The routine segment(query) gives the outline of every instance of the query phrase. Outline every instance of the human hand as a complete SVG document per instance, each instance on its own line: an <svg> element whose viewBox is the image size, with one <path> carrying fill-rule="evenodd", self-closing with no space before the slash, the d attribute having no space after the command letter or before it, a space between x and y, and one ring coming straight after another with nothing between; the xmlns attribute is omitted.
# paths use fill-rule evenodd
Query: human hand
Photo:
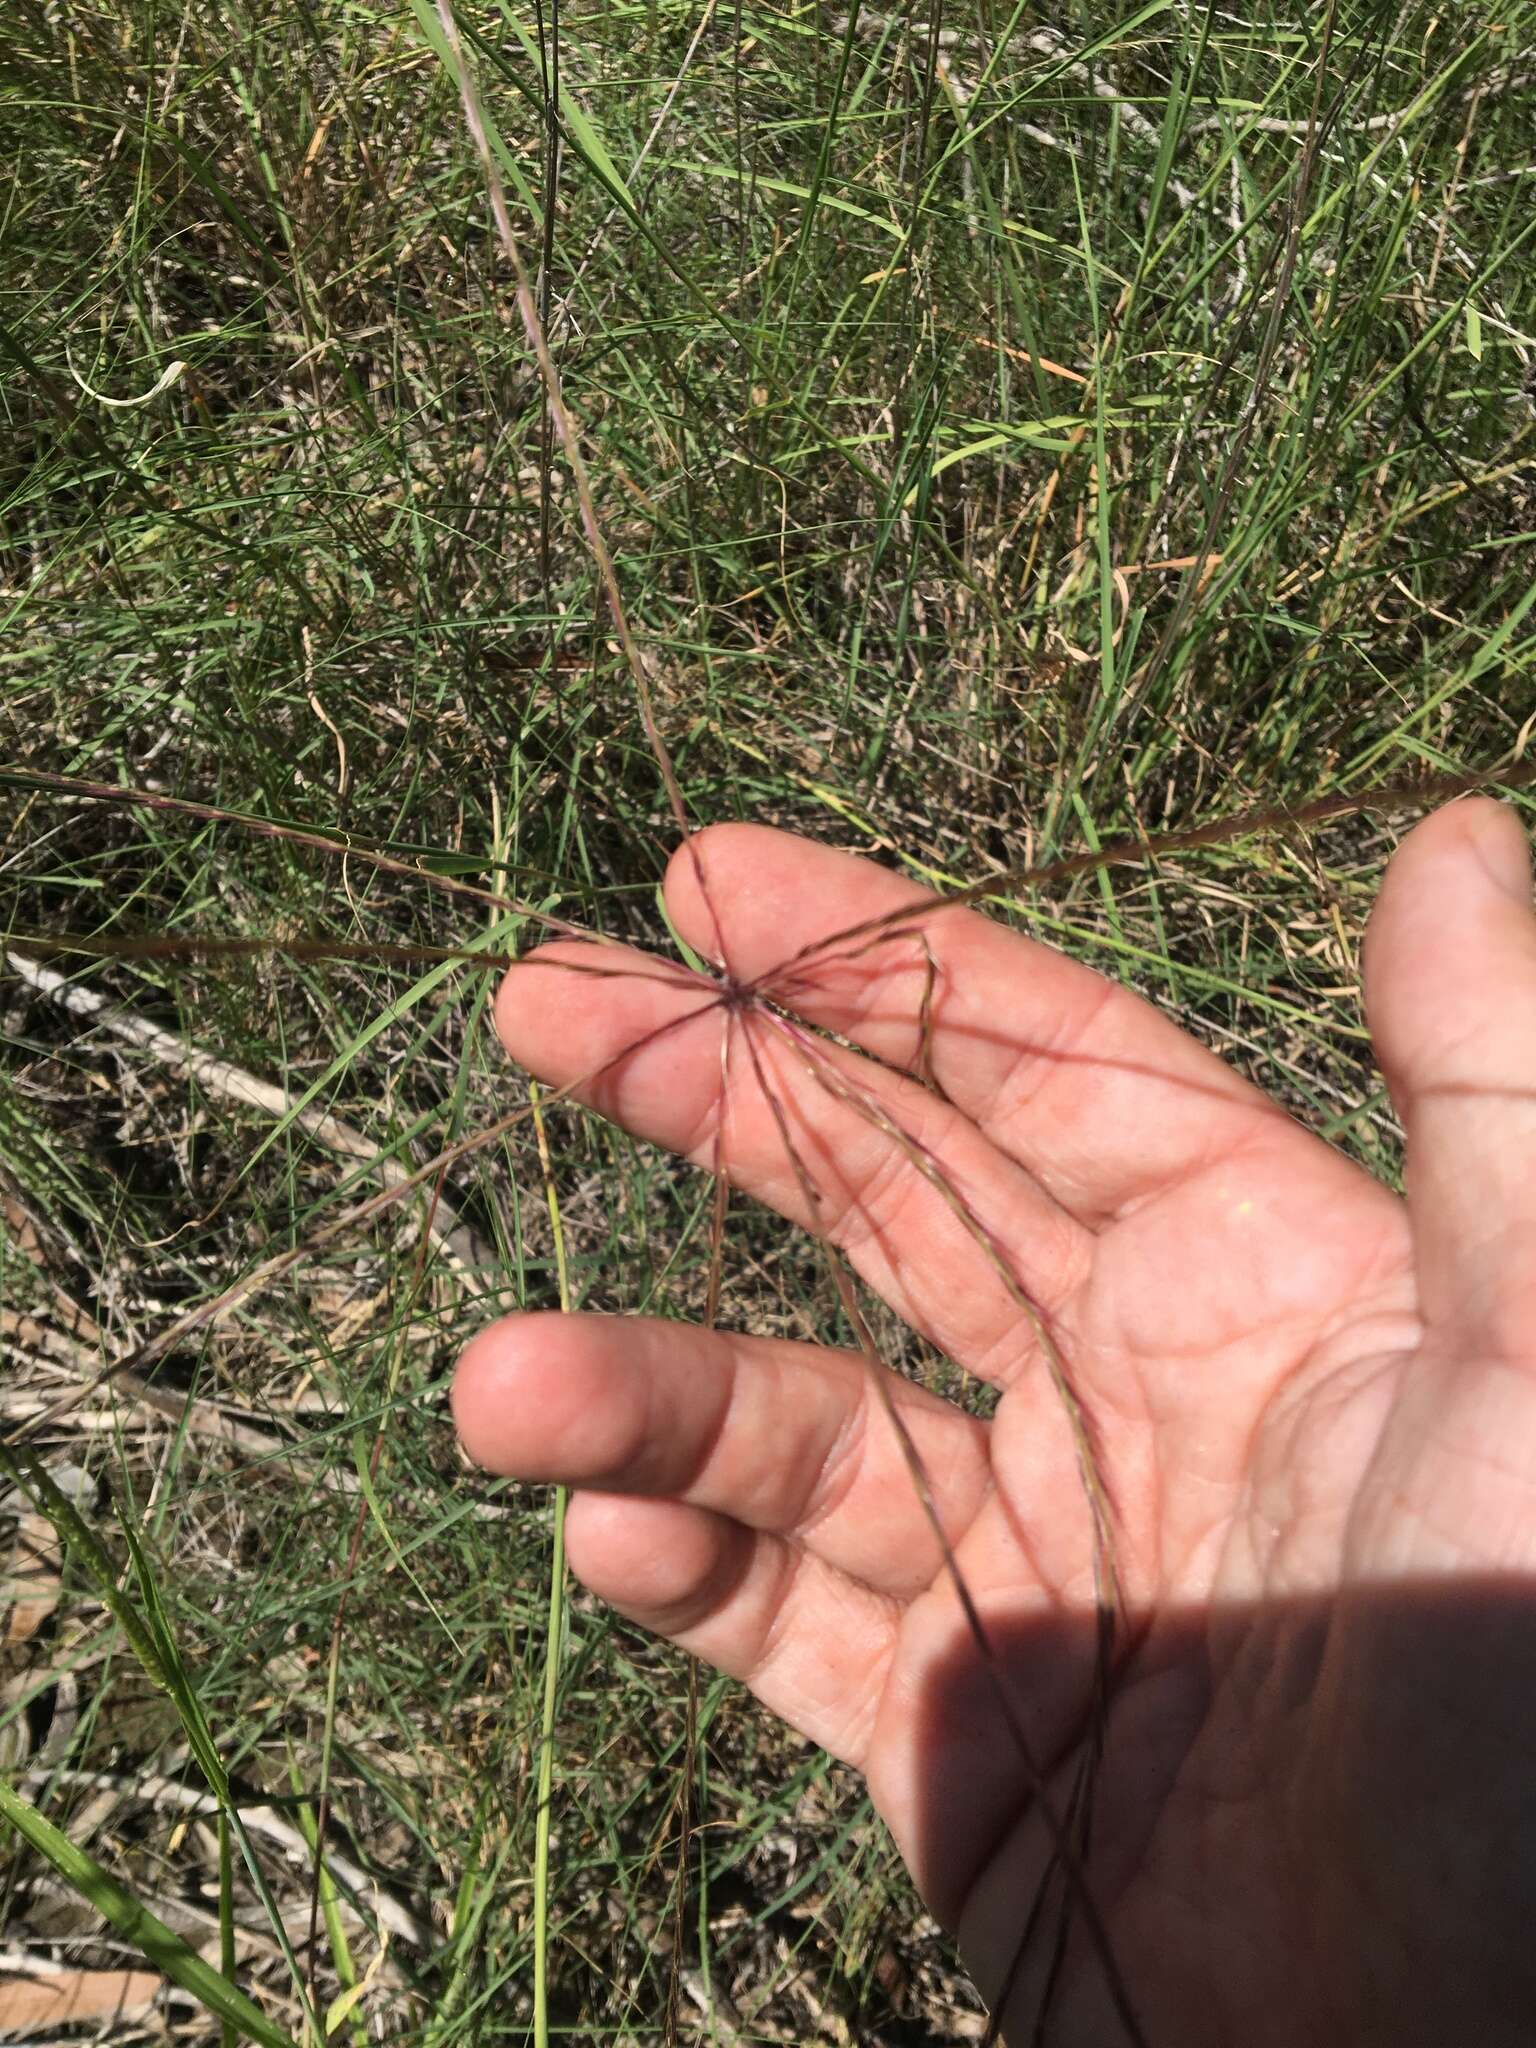
<svg viewBox="0 0 1536 2048"><path fill-rule="evenodd" d="M1483 799L1454 803L1416 828L1391 862L1364 946L1367 1016L1408 1139L1409 1199L1400 1202L1129 991L966 910L922 920L932 958L931 1093L905 1074L930 973L910 943L831 953L792 993L793 1011L876 1057L817 1042L846 1087L818 1082L790 1028L751 1014L723 1080L719 1006L643 1043L579 1092L625 1127L709 1166L723 1093L731 1181L830 1239L894 1309L960 1365L1003 1390L987 1425L892 1375L888 1389L921 1453L951 1546L1062 1806L1079 1759L1097 1656L1091 1522L1069 1426L1008 1267L1041 1310L1095 1425L1124 1604L1086 1880L1147 2043L1523 2043L1536 2016L1536 1759L1529 1733L1536 1675L1536 930L1523 834L1509 811ZM511 1316L472 1340L454 1383L455 1418L469 1453L495 1472L574 1485L567 1543L578 1576L626 1614L745 1681L768 1707L862 1772L916 1879L989 1997L1003 1986L1053 1844L864 1358L639 1318ZM926 896L887 870L761 827L721 826L698 839L709 905L686 849L668 871L669 914L691 945L716 951L712 908L739 983L820 937ZM682 976L577 981L524 963L503 984L497 1024L512 1055L552 1085L574 1082L710 994ZM1052 1998L1047 2039L1095 2046L1125 2037L1080 1914ZM1047 1938L1007 1995L1004 2034L1030 2040L1050 1958ZM927 1155L1003 1253L994 1257L916 1156ZM802 1167L794 1167L761 1079L779 1099ZM535 960L615 959L561 942Z"/></svg>

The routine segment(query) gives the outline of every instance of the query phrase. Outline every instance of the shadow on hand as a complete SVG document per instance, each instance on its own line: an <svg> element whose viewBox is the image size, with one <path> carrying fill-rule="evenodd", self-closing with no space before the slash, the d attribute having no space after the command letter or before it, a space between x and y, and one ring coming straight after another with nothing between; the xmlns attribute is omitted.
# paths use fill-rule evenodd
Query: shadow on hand
<svg viewBox="0 0 1536 2048"><path fill-rule="evenodd" d="M935 1910L957 1934L984 1997L1003 2000L1002 2037L1011 2047L1100 2048L1135 2039L1158 2048L1368 2048L1368 2044L1529 2043L1536 2024L1536 1805L1536 1576L1488 1576L1355 1588L1335 1599L1164 1613L1122 1632L1096 1762L1091 1735L1095 1620L990 1622L991 1663L961 1622L916 1705L921 1802L903 1848ZM1015 1731L1021 1728L1042 1767L1051 1806L1069 1837L1090 1819L1076 1874L1065 1879Z"/></svg>

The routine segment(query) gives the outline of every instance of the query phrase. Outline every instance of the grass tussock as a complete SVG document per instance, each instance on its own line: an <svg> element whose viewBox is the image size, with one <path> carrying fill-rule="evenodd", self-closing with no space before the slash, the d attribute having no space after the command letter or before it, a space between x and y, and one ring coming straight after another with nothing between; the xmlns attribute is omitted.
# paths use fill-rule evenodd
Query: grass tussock
<svg viewBox="0 0 1536 2048"><path fill-rule="evenodd" d="M694 7L287 10L209 1L174 11L20 8L0 31L0 87L17 143L4 204L0 926L13 935L0 1074L0 1425L30 1432L2 1486L11 1563L0 1707L3 1781L36 1816L0 1865L11 1942L91 1998L151 1952L180 2028L421 2040L955 2040L985 2024L850 1777L560 1580L548 1498L466 1473L445 1424L445 1377L467 1332L509 1306L632 1309L867 1345L948 1392L953 1371L791 1234L557 1097L534 1106L489 1033L490 971L549 923L669 950L656 887L682 815L775 821L963 888L1156 998L1375 1171L1393 1172L1398 1138L1367 1065L1354 952L1393 814L1200 843L1157 862L1018 873L1222 816L1521 762L1533 722L1532 11L1337 6L1324 26L1282 9L1044 7L926 16ZM589 485L561 458L452 62L456 29L484 106L484 137ZM741 1057L795 1057L833 1091L836 1070L768 1008L725 1009ZM44 959L25 934L99 940L115 957ZM633 646L625 648L590 540L604 535Z"/></svg>

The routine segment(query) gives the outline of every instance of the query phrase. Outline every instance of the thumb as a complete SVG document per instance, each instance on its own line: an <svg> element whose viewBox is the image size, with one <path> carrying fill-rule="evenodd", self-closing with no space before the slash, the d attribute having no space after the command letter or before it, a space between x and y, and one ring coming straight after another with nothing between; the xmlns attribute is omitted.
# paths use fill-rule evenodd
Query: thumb
<svg viewBox="0 0 1536 2048"><path fill-rule="evenodd" d="M1536 1357L1536 935L1530 860L1523 829L1511 808L1484 797L1451 803L1418 825L1392 859L1367 931L1363 964L1367 1013L1376 1051L1406 1132L1408 1195L1419 1267L1422 1311L1430 1327L1453 1325L1459 1337L1490 1353Z"/></svg>

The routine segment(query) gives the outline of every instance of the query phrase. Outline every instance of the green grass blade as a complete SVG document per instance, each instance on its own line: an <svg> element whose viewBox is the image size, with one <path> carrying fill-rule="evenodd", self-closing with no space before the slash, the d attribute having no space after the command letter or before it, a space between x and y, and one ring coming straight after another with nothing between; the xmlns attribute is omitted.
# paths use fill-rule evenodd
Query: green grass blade
<svg viewBox="0 0 1536 2048"><path fill-rule="evenodd" d="M155 1968L194 1997L217 2018L263 2048L296 2048L291 2036L268 2019L245 1993L205 1962L186 1942L122 1887L98 1862L78 1847L30 1803L0 1780L0 1818L4 1818L123 1939L136 1947Z"/></svg>

